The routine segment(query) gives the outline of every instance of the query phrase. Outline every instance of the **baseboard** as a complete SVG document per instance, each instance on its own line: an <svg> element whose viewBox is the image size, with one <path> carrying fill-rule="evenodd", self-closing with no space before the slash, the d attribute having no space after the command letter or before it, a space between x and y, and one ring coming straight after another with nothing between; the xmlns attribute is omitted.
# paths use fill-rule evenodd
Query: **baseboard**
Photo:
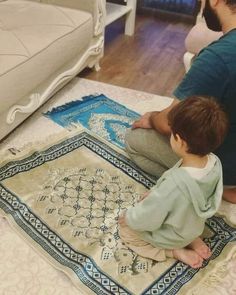
<svg viewBox="0 0 236 295"><path fill-rule="evenodd" d="M158 19L168 21L176 21L183 22L191 24L195 24L196 22L196 15L190 15L173 12L159 9L145 7L141 7L137 9L137 13L141 15L147 15L151 16L158 17Z"/></svg>

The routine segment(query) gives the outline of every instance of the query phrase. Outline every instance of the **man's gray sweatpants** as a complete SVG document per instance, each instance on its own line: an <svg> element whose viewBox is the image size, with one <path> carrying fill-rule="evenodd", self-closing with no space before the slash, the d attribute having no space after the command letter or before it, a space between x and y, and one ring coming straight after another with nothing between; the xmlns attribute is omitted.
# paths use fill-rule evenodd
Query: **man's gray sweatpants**
<svg viewBox="0 0 236 295"><path fill-rule="evenodd" d="M130 157L141 169L150 174L160 177L165 171L174 166L179 159L179 158L172 150L170 145L169 138L160 134L152 129L143 129L140 128L132 130L127 130L125 139L126 149Z"/></svg>

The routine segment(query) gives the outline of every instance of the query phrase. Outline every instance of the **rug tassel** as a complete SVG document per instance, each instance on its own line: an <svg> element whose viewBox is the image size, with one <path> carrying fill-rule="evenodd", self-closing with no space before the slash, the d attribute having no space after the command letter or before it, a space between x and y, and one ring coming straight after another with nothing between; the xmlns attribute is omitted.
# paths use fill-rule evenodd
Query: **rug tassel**
<svg viewBox="0 0 236 295"><path fill-rule="evenodd" d="M86 101L88 101L94 99L94 98L99 99L104 97L104 95L102 94L93 94L91 95L82 97L82 98L78 100L74 100L67 103L62 106L55 107L53 108L49 111L43 114L46 116L50 116L50 115L58 113L66 110L75 106L79 106L80 105Z"/></svg>

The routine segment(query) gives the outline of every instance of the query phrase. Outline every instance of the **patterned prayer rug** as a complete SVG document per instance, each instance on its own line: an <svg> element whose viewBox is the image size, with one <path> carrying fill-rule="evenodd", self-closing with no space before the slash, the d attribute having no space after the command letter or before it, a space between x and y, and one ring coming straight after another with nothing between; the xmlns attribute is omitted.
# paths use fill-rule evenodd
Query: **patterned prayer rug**
<svg viewBox="0 0 236 295"><path fill-rule="evenodd" d="M82 100L73 101L64 105L55 108L48 112L44 114L55 122L64 127L69 128L73 125L79 123L96 134L113 143L121 147L124 147L124 140L125 130L131 126L132 122L140 116L139 114L112 100L102 94L96 96L92 95L88 96L82 98Z"/></svg>
<svg viewBox="0 0 236 295"><path fill-rule="evenodd" d="M202 269L192 269L184 264L171 259L160 263L137 256L122 243L119 237L117 220L120 213L129 206L133 205L143 193L154 184L154 180L140 170L126 157L124 152L82 129L80 132L49 143L45 146L37 146L37 150L23 151L16 157L2 163L0 170L0 210L7 218L13 227L33 246L56 267L65 272L79 289L81 294L114 294L118 295L133 294L190 294L192 289L200 280L205 269L209 270L224 257L235 247L236 229L230 226L223 218L215 216L207 221L206 229L204 234L205 240L211 248L213 253L211 259L205 262Z"/></svg>

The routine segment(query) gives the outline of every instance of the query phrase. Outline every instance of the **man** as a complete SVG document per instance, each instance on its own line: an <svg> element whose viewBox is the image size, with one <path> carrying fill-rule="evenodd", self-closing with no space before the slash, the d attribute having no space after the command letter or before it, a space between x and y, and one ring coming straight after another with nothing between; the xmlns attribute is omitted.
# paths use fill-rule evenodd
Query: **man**
<svg viewBox="0 0 236 295"><path fill-rule="evenodd" d="M183 80L174 92L175 98L172 104L167 108L160 112L152 112L144 114L138 121L134 122L132 130L127 132L126 137L126 144L127 150L130 156L143 170L154 175L159 176L166 170L174 165L178 160L171 150L169 142L170 129L168 124L167 115L174 105L180 101L193 95L201 95L212 96L223 105L229 116L230 125L229 132L223 144L215 152L221 160L223 166L224 180L224 199L236 204L236 0L206 0L203 11L203 15L206 21L208 28L215 31L223 31L223 36L217 41L212 43L199 53L189 71L185 76Z"/></svg>

